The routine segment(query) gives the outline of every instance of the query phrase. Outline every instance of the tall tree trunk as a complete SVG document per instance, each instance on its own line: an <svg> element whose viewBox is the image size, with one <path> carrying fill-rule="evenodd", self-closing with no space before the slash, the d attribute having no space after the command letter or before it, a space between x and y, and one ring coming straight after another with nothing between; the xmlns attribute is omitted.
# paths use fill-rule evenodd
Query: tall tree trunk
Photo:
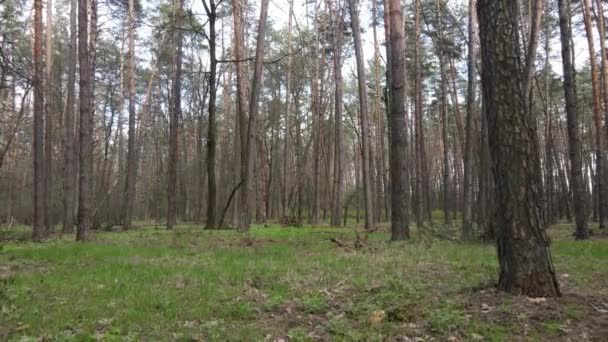
<svg viewBox="0 0 608 342"><path fill-rule="evenodd" d="M407 149L407 128L405 106L405 50L404 29L402 21L403 14L400 0L387 0L389 9L390 37L389 43L391 55L390 59L391 79L389 83L391 88L390 100L389 123L390 155L389 159L390 165L391 199L391 240L395 241L409 238L408 189Z"/></svg>
<svg viewBox="0 0 608 342"><path fill-rule="evenodd" d="M241 174L238 175L239 179L237 182L238 184L245 174L247 160L246 156L247 144L247 128L248 124L247 119L247 93L245 75L247 65L243 62L245 50L242 22L243 10L241 2L246 0L232 0L233 16L234 44L234 50L236 62L236 76L237 92L236 111L239 124L240 150L240 168ZM242 185L240 193L243 197L244 188ZM237 220L241 217L237 214ZM241 203L244 201L241 197Z"/></svg>
<svg viewBox="0 0 608 342"><path fill-rule="evenodd" d="M585 29L589 48L593 101L594 122L596 133L595 141L596 167L595 181L597 188L597 192L594 197L597 199L598 205L599 226L602 230L608 223L608 207L606 187L605 164L603 156L604 153L603 148L604 144L603 139L604 134L602 124L600 96L601 98L601 87L599 81L599 72L597 64L594 42L592 22L591 19L591 12L592 6L590 0L582 0Z"/></svg>
<svg viewBox="0 0 608 342"><path fill-rule="evenodd" d="M249 105L249 120L247 136L247 148L243 152L245 153L246 165L244 169L244 178L242 195L241 200L241 213L238 226L238 231L245 232L249 230L250 220L250 209L252 205L252 195L255 190L254 170L257 153L257 118L259 106L259 99L263 68L263 63L266 27L266 21L268 13L268 8L269 0L261 0L260 16L256 46L255 64L251 90L251 97Z"/></svg>
<svg viewBox="0 0 608 342"><path fill-rule="evenodd" d="M364 196L365 210L366 214L365 225L366 230L370 231L375 230L374 216L372 201L372 192L370 162L370 154L369 113L365 67L362 45L359 18L359 9L358 11L356 0L348 0L349 9L351 16L351 26L354 40L357 70L360 109L362 145L363 153L362 153Z"/></svg>
<svg viewBox="0 0 608 342"><path fill-rule="evenodd" d="M342 198L344 189L343 172L343 148L342 125L343 92L342 75L341 71L342 67L342 13L338 12L339 8L336 8L331 16L333 23L333 69L335 88L335 97L334 102L335 106L334 115L335 124L334 129L335 138L334 153L334 192L332 204L332 209L331 222L332 226L340 226L342 222L341 218Z"/></svg>
<svg viewBox="0 0 608 342"><path fill-rule="evenodd" d="M441 5L439 0L437 2L437 18L439 37L437 45L437 50L440 67L441 85L441 123L442 131L443 153L443 166L442 170L443 174L443 202L444 222L447 226L451 224L450 207L450 199L449 195L450 191L449 172L450 167L449 162L449 150L447 112L448 111L447 94L447 79L445 51L443 45L444 40L443 27L441 15Z"/></svg>
<svg viewBox="0 0 608 342"><path fill-rule="evenodd" d="M85 241L87 230L91 229L93 224L93 128L92 91L91 67L89 51L88 22L88 0L78 0L78 11L79 73L80 124L79 133L79 144L80 148L79 155L79 189L78 226L76 236L76 241ZM94 8L92 3L90 8ZM93 2L97 0L90 0Z"/></svg>
<svg viewBox="0 0 608 342"><path fill-rule="evenodd" d="M576 239L589 239L588 224L588 215L585 203L585 196L586 192L583 176L582 145L579 129L579 122L577 108L576 86L572 44L571 13L571 9L570 0L558 0L559 12L560 37L562 48L562 56L564 76L564 86L566 109L570 162L570 183L572 184L573 202L575 214L576 227L574 235Z"/></svg>
<svg viewBox="0 0 608 342"><path fill-rule="evenodd" d="M44 183L44 217L45 233L47 236L51 233L53 222L52 211L53 207L52 203L53 183L53 154L52 156L53 148L53 93L52 88L54 87L53 82L53 35L52 12L52 0L47 0L46 7L46 16L45 69L44 87L45 117L44 156L45 160Z"/></svg>
<svg viewBox="0 0 608 342"><path fill-rule="evenodd" d="M606 133L608 137L608 65L606 45L604 13L602 0L596 0L597 8L597 23L601 54L601 67L600 65L602 85L605 116L605 123ZM604 179L603 179L605 191L605 196L603 197L604 203L603 206L600 200L600 210L604 209L604 213L599 214L605 218L604 225L599 228L605 229L608 224L608 164L606 164L608 158L605 147L601 150L605 153L602 158L604 162Z"/></svg>
<svg viewBox="0 0 608 342"><path fill-rule="evenodd" d="M216 5L214 0L209 0L209 6L204 0L203 2L209 21L209 38L210 70L208 82L209 82L209 91L208 126L207 149L207 166L208 188L207 215L207 221L206 226L209 230L215 228L216 224L215 220L217 195L216 190L215 159L216 147L216 118L215 120L216 110L217 84L216 85L217 71L216 46L216 31L215 27L216 15Z"/></svg>
<svg viewBox="0 0 608 342"><path fill-rule="evenodd" d="M463 239L470 239L473 233L472 218L473 190L473 143L473 119L476 115L476 86L477 80L476 59L477 21L476 4L477 0L469 0L468 5L469 12L468 19L468 54L467 65L468 73L467 96L467 111L465 133L464 172L463 197L462 230Z"/></svg>
<svg viewBox="0 0 608 342"><path fill-rule="evenodd" d="M44 174L44 128L43 124L44 120L44 97L42 47L42 0L34 0L34 70L33 83L34 93L33 152L33 167L34 171L33 188L33 228L32 239L35 241L40 241L45 237L44 226L44 212L45 206L44 202L45 198L44 191L45 187Z"/></svg>
<svg viewBox="0 0 608 342"><path fill-rule="evenodd" d="M130 229L132 224L132 218L134 205L136 186L136 136L135 127L136 121L135 100L135 51L134 47L135 25L134 0L128 0L128 62L127 64L129 101L128 108L129 115L128 132L127 170L125 186L124 201L123 207L124 211L123 216L123 229Z"/></svg>
<svg viewBox="0 0 608 342"><path fill-rule="evenodd" d="M553 297L561 295L551 259L543 219L540 168L534 121L526 112L524 81L522 74L518 30L517 2L509 0L479 0L478 4L481 44L482 66L482 83L485 114L487 118L496 187L496 206L501 209L496 212L497 242L500 271L498 286L500 290L532 297Z"/></svg>
<svg viewBox="0 0 608 342"><path fill-rule="evenodd" d="M283 179L282 214L284 218L290 216L289 203L290 184L289 173L290 164L289 162L291 159L289 147L290 140L291 114L292 108L291 95L292 61L292 38L293 4L294 0L289 0L288 36L287 51L288 55L286 77L286 93L285 100L286 104L285 121L283 160L284 165L283 168Z"/></svg>
<svg viewBox="0 0 608 342"><path fill-rule="evenodd" d="M78 5L77 0L70 0L70 14L69 25L70 29L68 67L67 92L64 121L64 152L63 189L63 221L62 233L72 233L74 226L74 187L76 175L75 176L74 153L74 116L75 94L76 71L77 57L77 21L76 14Z"/></svg>
<svg viewBox="0 0 608 342"><path fill-rule="evenodd" d="M183 0L174 0L173 7L174 22L173 35L173 42L175 45L175 51L173 57L173 82L171 90L171 95L169 133L169 155L167 175L167 197L168 203L167 220L166 229L172 229L176 222L176 201L177 179L178 141L178 136L179 122L181 115L181 85L182 63L182 41L183 33L181 28L183 12Z"/></svg>

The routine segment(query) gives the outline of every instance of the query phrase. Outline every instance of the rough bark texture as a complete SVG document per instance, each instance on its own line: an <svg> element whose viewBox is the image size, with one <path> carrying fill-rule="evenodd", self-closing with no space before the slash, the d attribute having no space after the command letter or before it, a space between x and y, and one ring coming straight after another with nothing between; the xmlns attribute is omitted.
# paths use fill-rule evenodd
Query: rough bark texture
<svg viewBox="0 0 608 342"><path fill-rule="evenodd" d="M35 241L41 241L44 237L44 189L45 185L44 178L44 129L43 125L44 113L43 69L42 52L42 0L34 0L34 67L33 84L34 92L33 153L33 166L34 170L33 189L33 228L32 239Z"/></svg>
<svg viewBox="0 0 608 342"><path fill-rule="evenodd" d="M259 106L259 99L263 67L263 62L266 28L266 21L268 13L268 8L269 0L262 0L261 4L259 25L258 30L258 35L256 43L256 51L254 73L252 81L251 93L251 97L249 105L249 122L247 134L247 147L245 151L246 166L244 170L244 181L240 207L241 211L238 227L239 231L244 232L249 230L250 220L250 208L253 207L253 194L255 190L254 167L257 154L257 148L256 144L257 134L257 117Z"/></svg>
<svg viewBox="0 0 608 342"><path fill-rule="evenodd" d="M588 224L588 214L586 206L586 198L585 184L583 176L582 144L579 129L579 122L577 108L576 83L573 57L571 20L571 10L570 0L558 0L559 12L559 18L562 59L564 75L564 80L563 84L565 96L568 138L569 145L570 165L570 181L572 192L576 226L574 235L576 239L589 239Z"/></svg>
<svg viewBox="0 0 608 342"><path fill-rule="evenodd" d="M501 209L496 211L494 219L496 228L497 245L500 270L498 288L504 291L535 297L553 297L561 295L552 263L547 239L544 228L539 157L533 120L526 112L525 98L518 33L517 3L510 0L479 0L478 5L481 45L482 67L482 85L484 100L484 110L487 118L494 177L496 184L496 206Z"/></svg>
<svg viewBox="0 0 608 342"><path fill-rule="evenodd" d="M370 160L369 109L367 94L367 89L364 57L363 55L359 17L356 0L348 0L348 4L351 17L351 25L354 41L357 69L361 125L362 147L363 151L362 156L362 163L365 211L366 213L365 226L366 230L374 230L375 226L373 214L371 179Z"/></svg>
<svg viewBox="0 0 608 342"><path fill-rule="evenodd" d="M93 120L92 103L91 99L92 93L91 89L92 85L88 39L88 0L78 0L78 25L79 77L80 120L79 135L79 193L78 224L76 240L81 241L85 241L87 230L91 229L93 224L93 126L94 128Z"/></svg>
<svg viewBox="0 0 608 342"><path fill-rule="evenodd" d="M402 18L402 8L399 0L387 0L389 6L391 66L391 79L389 83L391 87L389 121L390 157L389 155L391 194L391 241L402 240L409 238L409 225L408 202L409 193L408 186L408 171L406 159L407 143L407 128L405 106L405 45Z"/></svg>

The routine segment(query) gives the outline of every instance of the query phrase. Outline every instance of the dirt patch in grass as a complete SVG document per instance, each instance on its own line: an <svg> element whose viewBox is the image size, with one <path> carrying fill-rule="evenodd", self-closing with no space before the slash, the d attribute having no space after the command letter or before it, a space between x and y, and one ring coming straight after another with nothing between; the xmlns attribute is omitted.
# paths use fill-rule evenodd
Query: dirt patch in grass
<svg viewBox="0 0 608 342"><path fill-rule="evenodd" d="M467 312L474 320L486 324L503 327L514 327L510 333L512 338L525 340L539 336L556 338L561 340L580 341L608 341L608 303L606 299L577 294L565 290L561 298L533 298L522 296L515 296L489 288L471 293L466 300L465 307Z"/></svg>
<svg viewBox="0 0 608 342"><path fill-rule="evenodd" d="M0 265L0 279L5 281L9 279L15 275L19 273L31 273L41 271L46 271L51 268L48 264L40 262L36 262L24 260L16 261L11 260L6 265Z"/></svg>

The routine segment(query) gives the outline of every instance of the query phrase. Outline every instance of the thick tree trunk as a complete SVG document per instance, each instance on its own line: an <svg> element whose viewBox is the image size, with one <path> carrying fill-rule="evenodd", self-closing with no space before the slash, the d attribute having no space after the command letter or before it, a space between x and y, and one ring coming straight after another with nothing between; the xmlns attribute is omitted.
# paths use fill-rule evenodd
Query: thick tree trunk
<svg viewBox="0 0 608 342"><path fill-rule="evenodd" d="M128 132L127 170L124 198L123 229L130 229L132 224L132 218L134 205L136 186L136 148L136 136L135 127L136 121L135 100L135 51L134 47L135 25L134 0L129 0L128 3L128 62L127 64L129 101L128 108L129 115Z"/></svg>
<svg viewBox="0 0 608 342"><path fill-rule="evenodd" d="M405 44L402 19L403 14L400 0L386 0L389 6L390 38L390 49L391 55L390 59L391 79L389 83L391 87L389 119L390 156L391 208L391 241L402 240L409 238L409 224L408 203L409 191L407 161L407 129L405 105Z"/></svg>
<svg viewBox="0 0 608 342"><path fill-rule="evenodd" d="M367 94L367 89L364 58L363 53L359 20L359 12L357 6L356 0L348 0L348 4L351 16L351 26L354 40L357 70L360 109L361 125L362 146L363 152L362 154L364 195L365 210L366 214L365 225L366 230L370 231L375 230L375 225L372 201L372 192L370 162L370 152L369 117L369 108Z"/></svg>
<svg viewBox="0 0 608 342"><path fill-rule="evenodd" d="M257 153L257 118L259 106L259 98L262 78L264 50L266 29L266 22L268 11L269 0L262 0L261 4L259 25L258 30L258 35L256 43L256 50L254 72L251 90L251 97L249 105L249 121L247 133L247 148L243 151L245 154L246 166L243 171L244 173L244 181L240 207L241 213L238 225L238 231L245 232L249 230L250 220L250 209L253 205L253 194L255 190L255 176L254 172Z"/></svg>
<svg viewBox="0 0 608 342"><path fill-rule="evenodd" d="M572 184L573 202L576 226L574 235L576 239L589 239L588 224L588 215L585 197L586 192L583 176L582 145L579 128L579 122L577 108L576 85L572 43L571 15L570 0L558 0L559 10L559 14L560 36L562 48L562 58L564 73L564 86L566 109L570 162L570 183Z"/></svg>
<svg viewBox="0 0 608 342"><path fill-rule="evenodd" d="M181 115L181 84L182 62L182 41L183 33L181 29L183 10L183 0L174 0L173 7L174 22L173 37L175 46L175 50L173 58L173 82L171 90L171 95L169 133L169 155L167 175L167 197L168 205L166 229L172 229L176 222L176 201L177 179L178 141L178 136L179 122Z"/></svg>
<svg viewBox="0 0 608 342"><path fill-rule="evenodd" d="M485 114L487 118L496 187L496 205L499 209L495 215L498 255L500 265L499 290L535 297L553 297L561 295L552 263L543 221L540 165L533 119L526 112L523 76L521 72L518 30L517 3L510 0L479 0L478 4L481 44L482 66L482 80Z"/></svg>

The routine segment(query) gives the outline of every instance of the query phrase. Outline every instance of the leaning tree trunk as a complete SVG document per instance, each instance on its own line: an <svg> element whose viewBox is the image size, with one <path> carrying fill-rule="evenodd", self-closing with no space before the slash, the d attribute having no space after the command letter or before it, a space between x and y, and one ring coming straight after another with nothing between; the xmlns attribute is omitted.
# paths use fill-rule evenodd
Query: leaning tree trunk
<svg viewBox="0 0 608 342"><path fill-rule="evenodd" d="M372 190L370 170L370 155L369 115L369 108L367 94L367 89L365 69L365 65L362 47L360 26L359 21L359 13L357 6L356 0L348 0L349 9L351 16L351 25L354 41L357 69L359 96L361 123L362 149L363 151L362 155L365 211L366 213L365 226L366 230L370 231L375 229L372 200Z"/></svg>
<svg viewBox="0 0 608 342"><path fill-rule="evenodd" d="M391 54L390 61L391 76L390 85L389 137L390 141L389 147L390 151L389 162L390 166L391 198L391 241L402 240L409 238L409 221L408 208L409 186L407 162L406 163L407 140L408 133L407 128L405 106L405 46L402 8L399 0L388 0L390 31L390 50Z"/></svg>
<svg viewBox="0 0 608 342"><path fill-rule="evenodd" d="M500 290L535 297L554 297L560 295L559 286L551 260L547 237L544 228L540 167L536 134L533 118L526 114L526 109L518 31L517 2L509 0L479 0L478 5L481 45L482 67L482 84L485 114L487 118L496 190L496 206L501 209L496 211L494 219L496 228L498 255L500 266L500 273L498 286Z"/></svg>
<svg viewBox="0 0 608 342"><path fill-rule="evenodd" d="M575 215L576 226L574 235L576 239L589 239L587 209L585 204L586 200L586 194L583 176L582 145L579 129L579 121L578 116L575 73L573 56L570 0L558 0L559 10L559 14L560 36L562 48L562 57L564 73L564 80L563 84L565 95L566 110L570 163L570 183L572 184L573 204Z"/></svg>

